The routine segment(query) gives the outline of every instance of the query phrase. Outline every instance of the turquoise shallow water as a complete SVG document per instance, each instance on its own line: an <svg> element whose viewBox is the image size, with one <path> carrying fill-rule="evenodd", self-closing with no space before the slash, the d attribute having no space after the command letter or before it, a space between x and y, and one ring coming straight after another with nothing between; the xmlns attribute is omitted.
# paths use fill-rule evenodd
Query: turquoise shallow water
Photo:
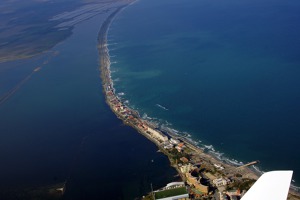
<svg viewBox="0 0 300 200"><path fill-rule="evenodd" d="M262 161L260 166L261 170L292 169L296 172L294 178L299 184L299 103L299 26L299 4L295 1L246 1L242 2L234 1L151 1L141 0L120 13L109 31L110 52L112 57L112 69L117 91L124 100L129 100L129 104L138 109L142 115L176 130L190 133L195 141L201 140L200 144L212 148L230 158L245 162L258 159ZM6 102L0 106L0 155L1 159L0 172L0 199L16 199L17 192L25 188L33 188L67 181L67 188L64 199L132 199L149 191L152 182L155 190L172 180L176 172L170 168L166 157L156 152L158 148L131 128L123 125L115 116L104 102L98 68L97 35L102 18L99 16L77 26L72 36L54 49L61 52L34 75ZM0 93L2 96L48 58L37 57L35 58L1 65L0 74Z"/></svg>
<svg viewBox="0 0 300 200"><path fill-rule="evenodd" d="M177 0L151 1L142 0L129 7L119 15L111 27L109 34L109 46L112 63L112 75L117 93L133 107L138 110L140 114L181 133L186 132L201 146L209 149L223 157L228 157L235 162L249 162L253 160L261 160L259 168L263 170L290 169L294 170L294 178L298 186L300 181L300 150L297 146L300 140L300 107L299 103L300 93L299 87L300 83L300 41L299 37L300 5L299 1L238 1L234 0L226 1L199 1L193 0L185 1Z"/></svg>

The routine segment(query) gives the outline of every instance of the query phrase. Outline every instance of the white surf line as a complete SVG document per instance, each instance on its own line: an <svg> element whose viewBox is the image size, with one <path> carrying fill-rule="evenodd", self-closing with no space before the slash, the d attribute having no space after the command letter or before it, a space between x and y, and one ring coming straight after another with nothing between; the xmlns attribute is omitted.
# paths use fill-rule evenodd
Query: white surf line
<svg viewBox="0 0 300 200"><path fill-rule="evenodd" d="M169 109L159 104L156 104L157 107L158 105L158 107L163 109L164 110L169 110Z"/></svg>

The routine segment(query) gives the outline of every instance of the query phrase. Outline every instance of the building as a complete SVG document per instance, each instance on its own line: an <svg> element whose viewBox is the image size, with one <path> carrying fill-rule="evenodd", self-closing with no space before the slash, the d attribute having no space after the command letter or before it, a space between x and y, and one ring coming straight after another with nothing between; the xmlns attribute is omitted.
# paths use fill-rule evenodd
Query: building
<svg viewBox="0 0 300 200"><path fill-rule="evenodd" d="M179 140L172 138L170 139L170 143L171 143L175 145L179 144L181 142Z"/></svg>
<svg viewBox="0 0 300 200"><path fill-rule="evenodd" d="M184 184L184 182L173 182L168 184L162 189L154 192L154 194L155 200L189 200L189 195L186 188Z"/></svg>
<svg viewBox="0 0 300 200"><path fill-rule="evenodd" d="M185 147L184 143L179 143L177 146L181 148L184 148Z"/></svg>
<svg viewBox="0 0 300 200"><path fill-rule="evenodd" d="M228 200L227 196L222 192L219 192L219 196L220 200Z"/></svg>
<svg viewBox="0 0 300 200"><path fill-rule="evenodd" d="M225 168L223 166L216 164L213 165L219 170L223 170Z"/></svg>
<svg viewBox="0 0 300 200"><path fill-rule="evenodd" d="M156 130L152 129L153 128L148 127L147 132L154 138L160 141L164 142L168 141L168 137L165 135Z"/></svg>
<svg viewBox="0 0 300 200"><path fill-rule="evenodd" d="M185 186L184 182L170 182L172 183L168 183L165 187L165 189L172 189L180 187L184 187Z"/></svg>
<svg viewBox="0 0 300 200"><path fill-rule="evenodd" d="M226 182L228 181L222 178L217 178L219 179L214 179L213 182L214 185L218 187L222 186L226 186L228 182Z"/></svg>
<svg viewBox="0 0 300 200"><path fill-rule="evenodd" d="M187 165L183 165L180 167L180 171L185 174L188 173L193 169L195 168L189 163Z"/></svg>
<svg viewBox="0 0 300 200"><path fill-rule="evenodd" d="M175 147L179 153L180 152L182 151L182 148L178 146Z"/></svg>
<svg viewBox="0 0 300 200"><path fill-rule="evenodd" d="M201 178L201 176L199 180L195 177L193 177L190 173L186 173L187 182L192 188L192 186L196 188L195 189L199 191L204 194L208 194L208 191L209 187L201 184L200 182Z"/></svg>
<svg viewBox="0 0 300 200"><path fill-rule="evenodd" d="M236 200L234 199L239 199L239 198L241 195L240 190L228 190L230 191L226 191L226 195L227 195L231 198L229 199Z"/></svg>
<svg viewBox="0 0 300 200"><path fill-rule="evenodd" d="M173 147L173 144L165 144L164 147L164 149L173 149L174 145Z"/></svg>
<svg viewBox="0 0 300 200"><path fill-rule="evenodd" d="M188 163L190 161L185 157L181 157L180 160L181 161L184 163Z"/></svg>

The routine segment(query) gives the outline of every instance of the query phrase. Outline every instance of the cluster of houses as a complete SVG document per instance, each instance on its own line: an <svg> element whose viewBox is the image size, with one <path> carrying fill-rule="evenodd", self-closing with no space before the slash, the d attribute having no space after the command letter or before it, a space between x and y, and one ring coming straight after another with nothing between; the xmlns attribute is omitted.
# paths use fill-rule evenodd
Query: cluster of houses
<svg viewBox="0 0 300 200"><path fill-rule="evenodd" d="M238 199L241 195L239 190L235 190L227 191L225 189L227 185L232 181L227 178L221 177L218 178L209 173L210 172L201 174L199 173L199 169L197 166L193 165L189 162L186 162L186 158L182 157L184 158L179 159L184 163L178 165L179 167L180 172L185 175L186 181L190 188L188 193L192 194L195 198L200 198L207 195L211 193L209 189L209 185L216 187L220 192L219 191L219 196L220 200L234 199ZM224 169L224 167L220 165L216 164L213 165L218 169ZM208 177L209 181L210 179L209 184L202 181L204 176L207 180ZM193 173L196 172L198 173Z"/></svg>
<svg viewBox="0 0 300 200"><path fill-rule="evenodd" d="M230 184L230 180L228 179L222 178L218 178L213 180L213 184L217 187L226 186L229 182Z"/></svg>
<svg viewBox="0 0 300 200"><path fill-rule="evenodd" d="M176 139L172 138L171 139L165 142L164 143L164 148L167 149L173 149L173 148L177 149L178 152L182 152L185 147L184 143Z"/></svg>
<svg viewBox="0 0 300 200"><path fill-rule="evenodd" d="M179 168L182 174L184 174L186 179L187 184L189 185L191 189L190 190L192 194L193 192L195 197L199 197L207 195L209 192L209 188L207 185L203 185L201 182L202 177L200 176L193 176L192 173L195 170L197 170L197 167L196 167L190 163L186 163L188 164L181 165Z"/></svg>
<svg viewBox="0 0 300 200"><path fill-rule="evenodd" d="M115 94L115 93L114 89L110 83L110 81L108 81L105 85L105 91L107 100L113 111L127 123L129 123L134 126L141 132L148 135L153 139L157 141L160 145L161 143L165 149L170 149L174 148L178 150L178 152L182 152L185 147L184 143L176 139L172 138L170 139L160 131L156 129L151 126L144 120L142 120L137 112L129 108L125 105L122 102ZM107 78L110 80L109 76Z"/></svg>
<svg viewBox="0 0 300 200"><path fill-rule="evenodd" d="M219 170L223 170L224 168L224 167L218 164L214 164L214 167Z"/></svg>
<svg viewBox="0 0 300 200"><path fill-rule="evenodd" d="M175 147L178 151L179 152L181 152L185 147L184 143L183 143L178 140L171 138L169 141L169 138L161 132L151 126L145 121L140 118L138 113L135 111L129 108L115 95L115 91L112 85L112 82L110 77L110 73L108 69L106 69L104 75L104 77L106 80L104 85L107 101L112 109L119 117L123 119L125 123L128 123L134 126L141 132L144 134L146 134L157 142L163 145L165 149L171 149Z"/></svg>
<svg viewBox="0 0 300 200"><path fill-rule="evenodd" d="M228 200L228 199L232 200L236 200L240 199L243 194L240 193L240 190L231 190L229 191L223 192L219 192L219 199L222 200Z"/></svg>
<svg viewBox="0 0 300 200"><path fill-rule="evenodd" d="M155 129L148 125L145 121L141 119L136 111L132 110L122 103L120 99L116 96L113 87L111 86L112 85L107 83L105 86L105 89L107 100L113 111L126 122L129 123L134 126L140 131L145 134L147 134L153 139L160 143L165 143L169 141L168 137L162 133L158 130Z"/></svg>
<svg viewBox="0 0 300 200"><path fill-rule="evenodd" d="M106 95L106 99L111 108L124 122L129 124L135 127L142 133L149 137L157 143L163 146L164 149L171 149L175 148L178 152L182 152L186 147L184 143L179 140L173 138L169 138L160 131L155 128L146 121L141 119L136 111L129 108L115 95L115 91L112 85L112 82L110 76L110 72L108 68L104 68L104 90ZM200 197L209 193L209 186L201 183L202 176L193 176L191 172L197 168L191 164L187 158L183 157L179 159L184 163L182 164L178 165L180 170L183 175L185 175L187 184L190 186L190 195L191 193L196 197ZM185 188L184 183L173 183L167 186L161 191L155 192L155 199L165 200L178 199L189 199L188 191L182 189ZM229 182L228 179L221 178L217 178L213 179L209 178L212 182L212 184L218 188L226 186ZM226 195L232 199L236 196L239 196L239 191L225 191L228 193L220 192L220 199L226 199ZM170 190L181 190L181 194L173 196L164 194L170 193ZM222 166L214 163L214 167L219 170L223 170L225 168ZM104 57L103 63L109 63L108 54L107 52L104 52L108 55ZM158 199L157 196L162 196Z"/></svg>

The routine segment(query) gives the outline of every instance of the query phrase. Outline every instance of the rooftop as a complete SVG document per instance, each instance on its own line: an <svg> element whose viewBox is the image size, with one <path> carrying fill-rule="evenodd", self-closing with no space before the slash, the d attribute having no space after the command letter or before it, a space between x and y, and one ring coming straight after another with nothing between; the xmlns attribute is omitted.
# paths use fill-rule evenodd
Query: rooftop
<svg viewBox="0 0 300 200"><path fill-rule="evenodd" d="M188 193L185 187L180 187L178 188L165 190L157 192L155 192L155 199L160 199L176 196L187 194L188 194Z"/></svg>

